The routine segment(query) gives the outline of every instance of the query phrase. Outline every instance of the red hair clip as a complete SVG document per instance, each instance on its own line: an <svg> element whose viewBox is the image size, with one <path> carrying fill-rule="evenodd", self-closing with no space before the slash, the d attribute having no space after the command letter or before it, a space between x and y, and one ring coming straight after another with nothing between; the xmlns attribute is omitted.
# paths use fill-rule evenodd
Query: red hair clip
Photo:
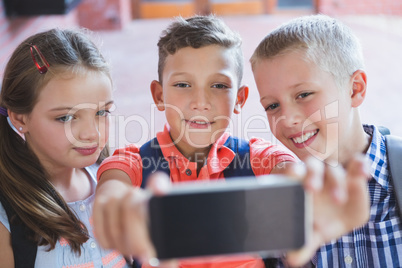
<svg viewBox="0 0 402 268"><path fill-rule="evenodd" d="M40 51L36 46L37 45L29 44L30 46L30 50L32 58L40 74L45 74L48 70L49 65L48 63L41 52ZM34 54L34 49L35 51L39 57L43 64L43 66L40 66L36 59L36 58Z"/></svg>

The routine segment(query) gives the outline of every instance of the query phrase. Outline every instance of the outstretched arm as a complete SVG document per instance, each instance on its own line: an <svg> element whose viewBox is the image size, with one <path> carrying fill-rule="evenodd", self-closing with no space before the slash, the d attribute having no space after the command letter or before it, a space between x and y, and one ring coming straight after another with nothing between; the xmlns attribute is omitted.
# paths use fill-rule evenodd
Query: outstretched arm
<svg viewBox="0 0 402 268"><path fill-rule="evenodd" d="M140 254L144 252L152 254L152 247L146 242L150 240L147 237L147 227L142 225L146 224L145 217L145 204L148 194L144 190L132 186L130 178L125 172L116 169L112 169L102 173L96 192L93 211L94 227L94 231L97 239L102 247L116 249L124 255L131 255L133 251ZM142 241L142 243L135 243L135 241ZM139 220L138 217L143 217L143 220ZM137 239L128 239L133 237Z"/></svg>
<svg viewBox="0 0 402 268"><path fill-rule="evenodd" d="M165 174L159 173L152 174L148 181L148 185L149 191L136 187L132 186L130 178L125 172L116 169L112 169L102 173L96 192L93 211L94 229L95 236L102 247L108 249L116 249L124 255L131 256L134 252L136 257L143 263L147 263L155 257L156 253L149 236L149 232L147 224L147 203L150 197L149 190L156 194L163 194L167 192L170 184L169 179ZM161 267L169 267L170 263L159 266Z"/></svg>

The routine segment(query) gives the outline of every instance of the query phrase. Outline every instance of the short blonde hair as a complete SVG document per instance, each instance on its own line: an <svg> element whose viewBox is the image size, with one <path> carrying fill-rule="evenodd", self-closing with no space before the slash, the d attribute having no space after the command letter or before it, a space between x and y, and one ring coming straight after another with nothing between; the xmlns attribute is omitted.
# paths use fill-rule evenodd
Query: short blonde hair
<svg viewBox="0 0 402 268"><path fill-rule="evenodd" d="M336 19L323 15L312 15L294 19L287 23L282 25L267 35L260 43L254 52L250 60L253 70L256 64L259 60L269 59L282 54L292 51L300 51L305 52L306 59L314 63L322 70L331 73L339 87L344 85L355 71L364 68L364 64L361 46L359 41L356 36L352 33L351 29Z"/></svg>

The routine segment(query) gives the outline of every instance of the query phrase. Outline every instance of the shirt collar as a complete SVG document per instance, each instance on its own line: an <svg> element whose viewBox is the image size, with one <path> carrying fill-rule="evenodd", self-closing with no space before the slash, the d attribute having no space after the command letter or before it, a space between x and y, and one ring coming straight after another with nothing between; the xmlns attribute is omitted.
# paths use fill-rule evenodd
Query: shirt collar
<svg viewBox="0 0 402 268"><path fill-rule="evenodd" d="M207 160L207 166L209 174L220 172L226 168L234 158L235 154L231 149L227 148L224 144L230 135L226 131L211 147ZM166 122L163 132L157 133L157 139L160 146L165 159L173 159L178 160L182 163L178 166L181 166L180 170L184 172L185 168L191 165L190 161L178 150L173 141L170 135L170 127ZM221 157L224 156L226 161L219 161L223 158Z"/></svg>
<svg viewBox="0 0 402 268"><path fill-rule="evenodd" d="M372 137L371 143L366 153L366 157L369 161L371 163L370 168L370 174L373 178L375 180L384 188L388 191L389 182L388 175L386 149L385 141L385 137L379 132L378 128L372 125L363 125L365 132Z"/></svg>

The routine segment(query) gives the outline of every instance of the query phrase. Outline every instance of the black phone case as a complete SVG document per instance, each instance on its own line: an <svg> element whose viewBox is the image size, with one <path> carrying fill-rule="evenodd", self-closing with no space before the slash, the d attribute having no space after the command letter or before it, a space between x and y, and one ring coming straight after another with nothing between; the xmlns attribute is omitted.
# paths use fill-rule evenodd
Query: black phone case
<svg viewBox="0 0 402 268"><path fill-rule="evenodd" d="M302 185L298 183L280 180L280 183L263 184L260 179L227 180L225 184L210 185L204 184L196 184L165 196L155 196L150 199L149 206L150 226L151 238L156 249L158 258L163 259L251 252L255 252L269 256L286 250L299 248L304 244L308 227L306 225L305 204L306 197ZM272 174L267 180L273 179Z"/></svg>

